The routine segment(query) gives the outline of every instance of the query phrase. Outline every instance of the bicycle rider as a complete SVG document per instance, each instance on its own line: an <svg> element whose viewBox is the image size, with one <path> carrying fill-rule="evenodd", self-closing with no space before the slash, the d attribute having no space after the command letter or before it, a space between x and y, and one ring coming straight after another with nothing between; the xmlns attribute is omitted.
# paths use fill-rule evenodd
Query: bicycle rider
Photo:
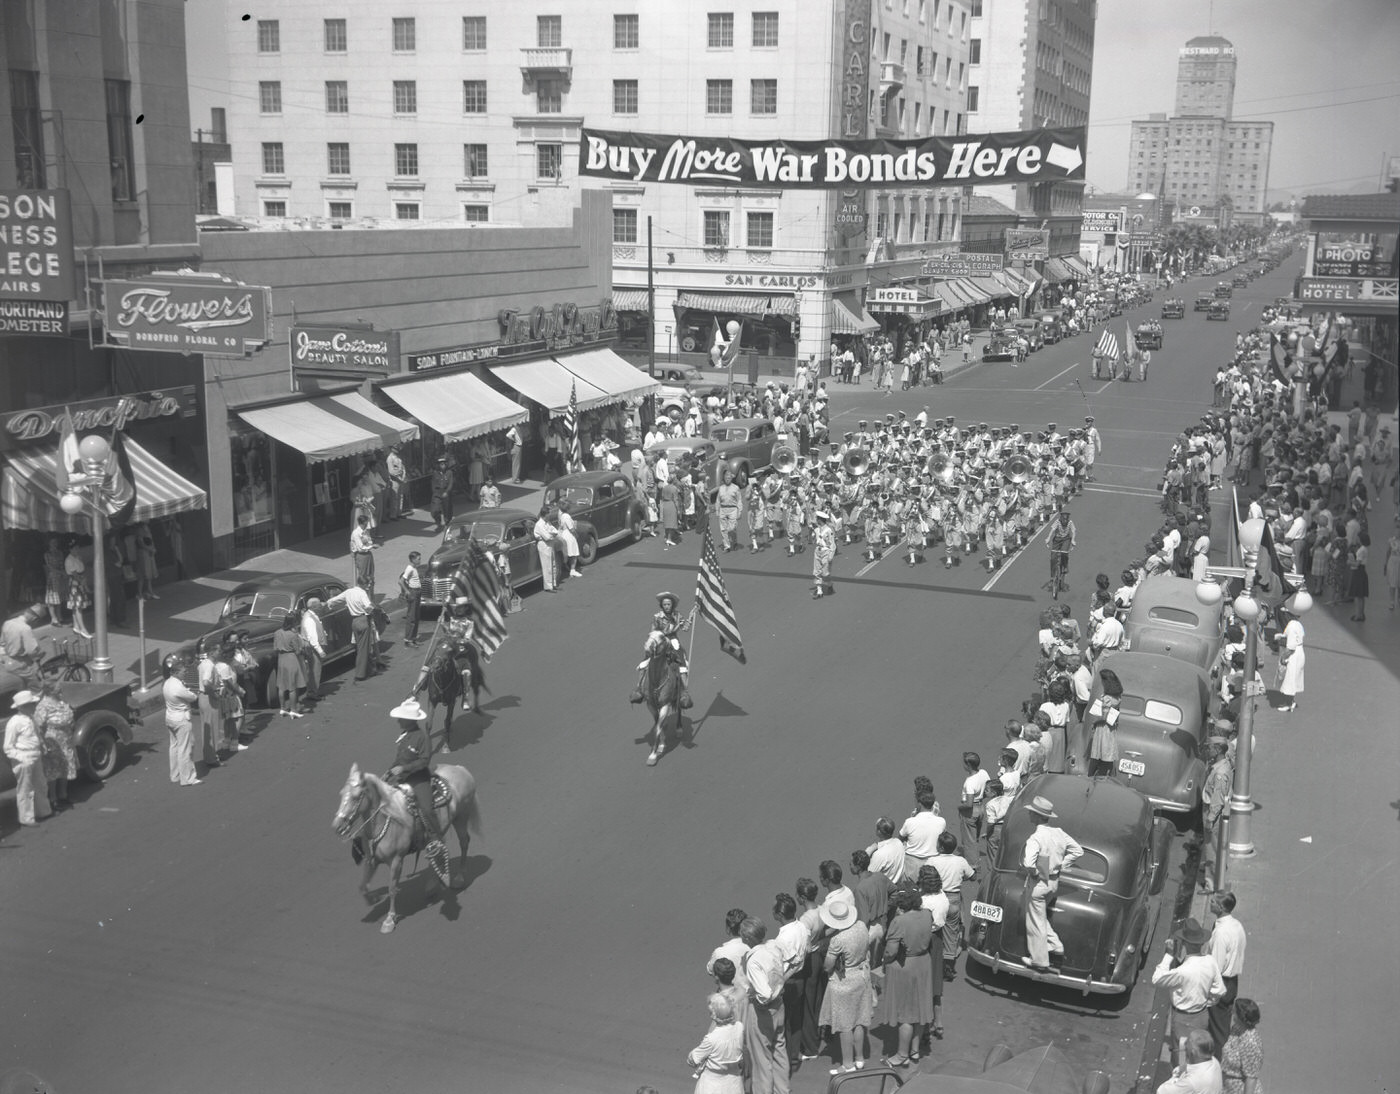
<svg viewBox="0 0 1400 1094"><path fill-rule="evenodd" d="M1061 508L1050 526L1047 539L1051 557L1051 579L1052 585L1058 578L1062 584L1067 578L1069 554L1077 545L1077 533L1068 508Z"/></svg>

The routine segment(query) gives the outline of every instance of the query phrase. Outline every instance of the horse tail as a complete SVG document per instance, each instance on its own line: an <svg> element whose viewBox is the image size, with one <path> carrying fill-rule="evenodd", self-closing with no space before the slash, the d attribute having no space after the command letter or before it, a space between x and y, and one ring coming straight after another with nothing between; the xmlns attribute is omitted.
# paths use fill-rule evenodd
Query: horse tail
<svg viewBox="0 0 1400 1094"><path fill-rule="evenodd" d="M465 812L468 829L471 833L478 836L482 834L479 800L474 788L465 806Z"/></svg>

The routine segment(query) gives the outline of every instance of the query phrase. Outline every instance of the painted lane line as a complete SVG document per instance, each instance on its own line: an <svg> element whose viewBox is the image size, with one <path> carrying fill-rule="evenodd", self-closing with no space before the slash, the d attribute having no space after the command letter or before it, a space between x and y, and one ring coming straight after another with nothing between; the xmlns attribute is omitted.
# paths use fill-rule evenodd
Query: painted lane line
<svg viewBox="0 0 1400 1094"><path fill-rule="evenodd" d="M1076 362L1048 379L1033 389L1035 391L1040 391L1062 376L1078 367L1082 367L1081 362Z"/></svg>
<svg viewBox="0 0 1400 1094"><path fill-rule="evenodd" d="M986 583L982 586L980 591L987 592L993 588L1000 578L1011 566L1040 536L1042 532L1047 532L1050 522L1046 522L1035 532L1025 545L1010 556L992 575Z"/></svg>
<svg viewBox="0 0 1400 1094"><path fill-rule="evenodd" d="M867 563L864 567L857 571L856 578L861 578L875 567L885 557L897 553L899 549L907 543L907 537L903 537L900 541L892 545L877 558Z"/></svg>

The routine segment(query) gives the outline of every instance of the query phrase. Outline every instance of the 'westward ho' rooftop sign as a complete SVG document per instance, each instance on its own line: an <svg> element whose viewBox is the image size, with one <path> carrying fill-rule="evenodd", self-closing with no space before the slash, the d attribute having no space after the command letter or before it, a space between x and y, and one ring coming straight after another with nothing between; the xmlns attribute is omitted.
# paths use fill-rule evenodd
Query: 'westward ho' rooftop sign
<svg viewBox="0 0 1400 1094"><path fill-rule="evenodd" d="M579 156L579 174L621 181L721 185L769 186L798 189L844 187L866 183L889 187L925 185L946 182L966 184L1084 179L1085 127L1073 127L978 135L901 140L752 141L726 137L698 137L582 129Z"/></svg>

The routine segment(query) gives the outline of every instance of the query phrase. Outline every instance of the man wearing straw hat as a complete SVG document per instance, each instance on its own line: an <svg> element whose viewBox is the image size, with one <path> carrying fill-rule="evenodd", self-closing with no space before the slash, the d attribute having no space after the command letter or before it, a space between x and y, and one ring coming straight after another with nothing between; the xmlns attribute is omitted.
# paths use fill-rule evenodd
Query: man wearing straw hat
<svg viewBox="0 0 1400 1094"><path fill-rule="evenodd" d="M1170 990L1171 1013L1168 1033L1173 1049L1173 1064L1181 1065L1188 1037L1195 1031L1208 1032L1210 1005L1225 995L1226 989L1218 964L1213 956L1202 952L1211 937L1195 918L1189 918L1172 936L1172 940L1152 976L1153 985L1166 985Z"/></svg>
<svg viewBox="0 0 1400 1094"><path fill-rule="evenodd" d="M51 813L42 766L42 741L33 718L40 696L27 689L17 691L12 700L13 714L6 723L3 741L3 751L10 763L16 779L16 805L20 825L32 826Z"/></svg>
<svg viewBox="0 0 1400 1094"><path fill-rule="evenodd" d="M415 698L409 697L389 712L390 717L396 720L400 731L395 743L396 752L393 764L386 775L386 781L396 785L402 784L410 787L415 798L426 838L424 852L431 866L445 885L450 885L449 860L443 835L432 800L431 741L427 726L428 716Z"/></svg>
<svg viewBox="0 0 1400 1094"><path fill-rule="evenodd" d="M1028 956L1022 959L1024 964L1040 972L1050 972L1050 955L1064 955L1063 944L1050 923L1048 906L1057 892L1060 873L1083 855L1083 848L1063 830L1049 823L1057 817L1053 803L1045 797L1036 796L1025 808L1040 820L1036 828L1027 840L1023 856L1023 867L1030 871L1033 882L1025 914Z"/></svg>

